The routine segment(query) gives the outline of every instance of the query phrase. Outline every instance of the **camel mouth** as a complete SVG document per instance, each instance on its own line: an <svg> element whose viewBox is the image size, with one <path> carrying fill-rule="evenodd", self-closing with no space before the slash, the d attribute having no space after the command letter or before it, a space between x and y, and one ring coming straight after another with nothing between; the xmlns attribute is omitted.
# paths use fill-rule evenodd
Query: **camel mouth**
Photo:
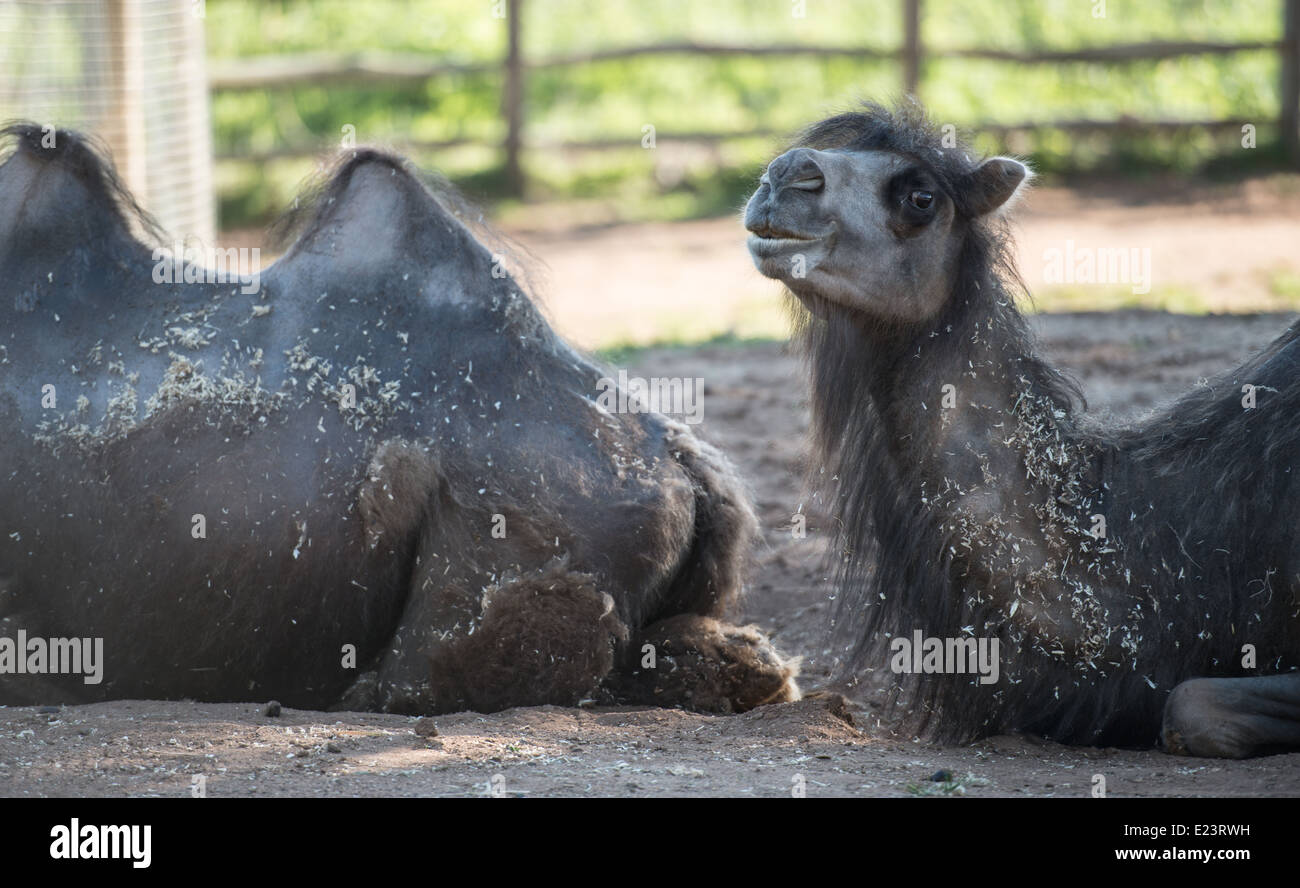
<svg viewBox="0 0 1300 888"><path fill-rule="evenodd" d="M812 240L816 238L788 229L782 228L766 223L761 223L748 227L752 237L769 240Z"/></svg>
<svg viewBox="0 0 1300 888"><path fill-rule="evenodd" d="M748 247L755 256L764 257L775 255L793 248L805 248L822 240L822 238L805 236L784 232L775 233L768 229L763 234L751 233L748 238Z"/></svg>

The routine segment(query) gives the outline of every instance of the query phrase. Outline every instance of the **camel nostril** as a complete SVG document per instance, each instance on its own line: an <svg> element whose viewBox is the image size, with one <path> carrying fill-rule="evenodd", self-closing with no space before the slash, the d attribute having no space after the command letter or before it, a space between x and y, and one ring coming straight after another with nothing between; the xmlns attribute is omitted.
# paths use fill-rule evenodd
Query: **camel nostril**
<svg viewBox="0 0 1300 888"><path fill-rule="evenodd" d="M785 188L814 192L819 191L825 186L822 168L818 165L816 153L810 149L798 148L779 156L769 165L766 175L770 187L775 192Z"/></svg>
<svg viewBox="0 0 1300 888"><path fill-rule="evenodd" d="M798 190L813 192L819 192L824 190L825 183L824 178L820 175L808 175L810 176L793 181L787 183L786 187Z"/></svg>

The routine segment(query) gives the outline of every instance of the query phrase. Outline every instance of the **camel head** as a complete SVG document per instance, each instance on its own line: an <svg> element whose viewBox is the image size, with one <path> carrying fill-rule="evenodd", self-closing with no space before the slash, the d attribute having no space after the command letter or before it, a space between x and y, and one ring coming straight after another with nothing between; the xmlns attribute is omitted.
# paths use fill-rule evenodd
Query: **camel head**
<svg viewBox="0 0 1300 888"><path fill-rule="evenodd" d="M974 163L960 146L944 147L944 138L913 108L892 112L870 105L865 111L839 115L811 127L796 146L771 161L744 211L750 253L760 273L783 282L815 315L823 316L834 305L886 324L923 322L936 316L952 295L964 241L981 219L1001 209L1031 175L1027 166L1004 156Z"/></svg>

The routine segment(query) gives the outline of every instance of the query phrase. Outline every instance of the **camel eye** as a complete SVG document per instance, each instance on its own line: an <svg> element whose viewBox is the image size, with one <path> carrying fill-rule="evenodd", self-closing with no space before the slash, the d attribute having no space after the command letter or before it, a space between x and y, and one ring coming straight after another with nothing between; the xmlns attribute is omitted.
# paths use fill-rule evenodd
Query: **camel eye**
<svg viewBox="0 0 1300 888"><path fill-rule="evenodd" d="M914 190L910 194L908 199L912 206L920 210L929 210L933 203L933 193L923 190Z"/></svg>

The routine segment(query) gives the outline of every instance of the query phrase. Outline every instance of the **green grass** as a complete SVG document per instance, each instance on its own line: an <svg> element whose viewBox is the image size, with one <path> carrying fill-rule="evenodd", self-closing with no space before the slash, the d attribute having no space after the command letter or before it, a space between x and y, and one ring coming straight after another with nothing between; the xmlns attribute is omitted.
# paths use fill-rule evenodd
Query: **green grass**
<svg viewBox="0 0 1300 888"><path fill-rule="evenodd" d="M1052 131L1018 136L1008 144L976 134L979 150L1027 153L1049 177L1087 170L1137 175L1156 169L1227 174L1278 162L1274 133L1264 121L1277 115L1277 54L1257 52L1120 65L1027 66L943 57L943 47L1064 48L1150 40L1271 40L1281 34L1281 0L1171 0L1158 4L1109 4L1106 19L1093 18L1093 3L1076 0L926 0L921 31L930 51L921 94L937 121L966 124L1085 117L1227 117L1258 124L1260 148L1243 152L1236 133L1082 138ZM672 132L768 128L785 133L863 97L888 98L899 91L899 72L893 63L814 57L784 58L659 56L532 72L527 79L527 138L537 141L626 138L628 150L575 154L536 149L525 156L534 199L608 200L622 219L678 219L727 212L740 202L779 139L745 139L703 151L673 145ZM494 202L502 195L500 106L501 74L490 72L431 80L419 86L313 86L290 90L219 93L212 102L215 147L220 152L261 151L288 144L336 145L343 125L351 124L361 141L477 139L490 145L416 158L440 169L475 198ZM793 18L787 0L642 3L637 0L534 0L525 4L524 53L530 57L675 39L762 45L777 42L898 46L902 34L898 0L809 0L804 18ZM368 0L363 10L347 0L208 0L207 33L209 57L226 60L271 53L379 51L422 53L441 61L495 61L503 56L504 27L487 2ZM311 162L223 165L220 171L222 223L231 227L261 221L286 202ZM640 149L642 127L656 126L658 148Z"/></svg>
<svg viewBox="0 0 1300 888"><path fill-rule="evenodd" d="M1188 287L1178 286L1152 287L1149 293L1141 294L1134 293L1131 286L1087 286L1044 287L1035 292L1032 299L1021 303L1021 308L1030 313L1051 313L1085 311L1108 311L1134 309L1162 310L1182 314L1205 314L1215 309L1202 291Z"/></svg>
<svg viewBox="0 0 1300 888"><path fill-rule="evenodd" d="M739 336L733 333L724 333L702 338L685 332L681 337L659 340L649 343L616 343L596 349L593 354L599 359L614 366L626 365L633 362L644 353L651 350L669 348L693 349L705 347L744 347L762 344L784 343L787 338L774 336Z"/></svg>
<svg viewBox="0 0 1300 888"><path fill-rule="evenodd" d="M1271 273L1268 280L1268 289L1270 294L1289 305L1300 305L1300 275L1288 269L1280 269Z"/></svg>

